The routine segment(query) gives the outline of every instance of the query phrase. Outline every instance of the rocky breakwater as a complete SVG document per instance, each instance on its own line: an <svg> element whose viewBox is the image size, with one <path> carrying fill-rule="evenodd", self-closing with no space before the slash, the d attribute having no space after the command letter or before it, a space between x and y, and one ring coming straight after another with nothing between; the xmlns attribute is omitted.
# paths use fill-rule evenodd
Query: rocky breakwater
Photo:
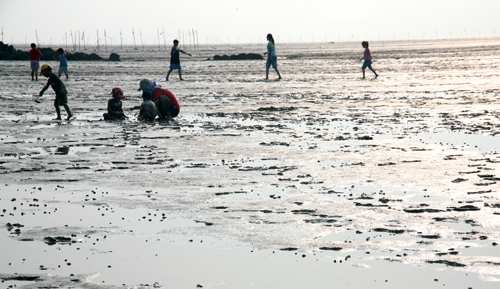
<svg viewBox="0 0 500 289"><path fill-rule="evenodd" d="M16 50L14 46L6 44L0 41L0 60L30 60L29 51ZM67 59L71 61L101 61L106 60L95 53L88 54L81 52L75 52L68 55ZM40 58L41 61L46 61L53 60L53 57L58 57L58 52L50 48L39 48L42 54ZM120 57L117 53L112 53L107 61L120 61Z"/></svg>
<svg viewBox="0 0 500 289"><path fill-rule="evenodd" d="M262 55L255 53L240 53L240 54L228 56L229 55L225 55L219 56L221 55L215 55L213 58L213 60L260 60L264 59Z"/></svg>

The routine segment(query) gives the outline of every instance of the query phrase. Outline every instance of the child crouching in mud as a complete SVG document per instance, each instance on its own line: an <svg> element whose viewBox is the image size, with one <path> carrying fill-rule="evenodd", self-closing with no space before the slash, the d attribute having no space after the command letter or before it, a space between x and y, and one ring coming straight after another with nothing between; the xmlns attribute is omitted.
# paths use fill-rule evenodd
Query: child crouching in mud
<svg viewBox="0 0 500 289"><path fill-rule="evenodd" d="M158 113L157 108L155 104L151 99L152 98L152 94L148 91L144 91L142 95L143 101L140 108L140 112L138 118L139 120L154 121Z"/></svg>
<svg viewBox="0 0 500 289"><path fill-rule="evenodd" d="M158 115L161 120L171 120L179 114L180 108L179 104L174 94L168 90L163 88L159 85L154 82L151 82L147 79L141 79L140 84L138 91L143 91L143 99L145 94L151 95L151 99L157 107Z"/></svg>
<svg viewBox="0 0 500 289"><path fill-rule="evenodd" d="M108 112L103 114L104 119L107 120L122 120L126 118L122 108L122 99L125 99L122 89L118 88L113 88L111 93L113 98L109 99L107 108Z"/></svg>
<svg viewBox="0 0 500 289"><path fill-rule="evenodd" d="M65 86L58 76L52 73L52 68L48 64L44 64L41 68L41 73L39 74L48 78L47 84L43 88L39 93L39 97L43 96L44 93L50 85L54 91L56 95L55 102L54 100L54 105L56 109L57 116L56 120L61 120L61 114L59 106L63 106L68 114L67 120L70 120L73 116L69 107L67 103L68 101L67 95L67 91Z"/></svg>

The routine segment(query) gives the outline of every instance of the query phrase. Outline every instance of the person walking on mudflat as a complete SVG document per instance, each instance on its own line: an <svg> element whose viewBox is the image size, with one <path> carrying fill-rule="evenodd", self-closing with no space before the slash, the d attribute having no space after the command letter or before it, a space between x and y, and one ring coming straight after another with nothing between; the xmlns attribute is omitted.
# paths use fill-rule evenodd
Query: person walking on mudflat
<svg viewBox="0 0 500 289"><path fill-rule="evenodd" d="M367 41L363 41L362 43L362 47L365 48L363 57L360 60L360 61L364 60L364 62L362 68L363 74L363 78L365 78L365 70L367 67L375 74L375 78L379 77L378 76L378 75L372 67L371 64L372 64L372 60L370 51L368 47L369 47L369 43Z"/></svg>
<svg viewBox="0 0 500 289"><path fill-rule="evenodd" d="M178 47L179 41L174 39L173 43L173 47L171 49L171 54L170 65L169 70L166 77L166 81L170 80L169 79L169 76L173 70L178 70L179 77L182 82L182 77L181 72L180 57L180 53L183 53L188 55L191 56L191 54L186 52L182 50Z"/></svg>
<svg viewBox="0 0 500 289"><path fill-rule="evenodd" d="M65 86L58 76L52 73L52 68L47 64L43 64L41 67L41 71L40 75L42 75L48 78L47 84L43 88L39 93L39 97L43 96L44 93L50 85L54 91L56 95L55 102L54 100L54 105L56 109L57 116L56 120L61 120L61 114L59 106L63 106L68 114L67 120L70 120L73 116L69 107L67 103L68 102L67 91Z"/></svg>
<svg viewBox="0 0 500 289"><path fill-rule="evenodd" d="M266 64L266 79L268 79L269 70L271 66L271 64L278 75L278 79L282 79L279 71L277 67L277 57L275 49L275 42L273 37L271 33L269 33L266 38L268 41L267 48L267 52L263 53L268 55L268 56Z"/></svg>

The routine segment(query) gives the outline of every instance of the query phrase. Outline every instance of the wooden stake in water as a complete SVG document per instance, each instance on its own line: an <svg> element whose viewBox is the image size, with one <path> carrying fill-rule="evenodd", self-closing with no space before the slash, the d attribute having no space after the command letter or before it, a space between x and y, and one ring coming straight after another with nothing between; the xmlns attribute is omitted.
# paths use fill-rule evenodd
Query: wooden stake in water
<svg viewBox="0 0 500 289"><path fill-rule="evenodd" d="M123 49L122 46L122 34L120 29L120 49L122 50Z"/></svg>
<svg viewBox="0 0 500 289"><path fill-rule="evenodd" d="M37 30L35 30L36 37L37 45L40 46L39 39L38 40ZM2 29L2 42L3 40L3 27Z"/></svg>
<svg viewBox="0 0 500 289"><path fill-rule="evenodd" d="M160 39L160 37L158 36L160 36L158 28L157 27L157 32L158 46L159 50L161 50Z"/></svg>
<svg viewBox="0 0 500 289"><path fill-rule="evenodd" d="M166 40L165 31L164 33L164 28L163 26L163 30L162 34L163 32L163 37L165 50L167 50Z"/></svg>
<svg viewBox="0 0 500 289"><path fill-rule="evenodd" d="M104 30L105 44L105 50L107 53L107 36L105 28Z"/></svg>
<svg viewBox="0 0 500 289"><path fill-rule="evenodd" d="M84 43L84 50L86 50L85 41L85 39L84 30L82 34L82 39Z"/></svg>
<svg viewBox="0 0 500 289"><path fill-rule="evenodd" d="M142 36L142 32L140 29L140 36L142 48L143 52L144 50L144 45Z"/></svg>
<svg viewBox="0 0 500 289"><path fill-rule="evenodd" d="M97 45L96 50L99 50L99 39L98 28L97 30Z"/></svg>
<svg viewBox="0 0 500 289"><path fill-rule="evenodd" d="M134 50L137 50L136 42L135 33L133 29L132 28L132 32L134 41Z"/></svg>

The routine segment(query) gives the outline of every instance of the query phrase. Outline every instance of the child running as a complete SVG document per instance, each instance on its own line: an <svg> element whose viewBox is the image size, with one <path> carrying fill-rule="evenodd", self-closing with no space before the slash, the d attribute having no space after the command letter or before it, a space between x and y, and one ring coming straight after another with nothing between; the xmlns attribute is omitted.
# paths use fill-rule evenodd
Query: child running
<svg viewBox="0 0 500 289"><path fill-rule="evenodd" d="M178 47L179 41L174 39L173 43L173 47L171 49L171 54L170 65L169 70L166 77L166 82L167 80L168 82L170 73L174 70L178 70L179 77L182 82L182 77L181 73L180 56L180 52L181 52L190 56L192 55L182 50Z"/></svg>
<svg viewBox="0 0 500 289"><path fill-rule="evenodd" d="M362 43L362 47L366 49L364 51L364 55L360 60L360 61L364 60L364 62L362 68L363 74L363 78L365 78L365 70L367 67L375 74L375 78L379 77L378 76L378 75L372 67L371 65L372 63L370 51L368 47L369 47L369 45L367 41L363 41Z"/></svg>
<svg viewBox="0 0 500 289"><path fill-rule="evenodd" d="M52 73L52 68L47 64L43 64L41 67L41 71L40 75L43 75L48 78L47 84L43 88L39 94L40 98L48 88L50 85L54 91L56 95L55 102L54 100L54 105L56 109L57 116L56 120L61 120L61 114L59 106L63 106L68 114L67 120L70 120L73 115L68 105L67 104L68 100L67 95L67 91L64 84L57 75Z"/></svg>
<svg viewBox="0 0 500 289"><path fill-rule="evenodd" d="M36 44L35 43L31 43L31 48L33 48L29 51L30 55L30 60L31 74L32 80L33 82L36 78L36 82L38 79L38 73L40 57L42 54L39 49L36 48Z"/></svg>
<svg viewBox="0 0 500 289"><path fill-rule="evenodd" d="M59 60L60 64L58 74L58 75L60 78L63 72L66 76L66 81L68 78L68 69L67 58L65 58L70 56L70 55L66 50L66 52L61 48L60 47L57 51L59 55L58 58L54 57L53 56L54 60Z"/></svg>
<svg viewBox="0 0 500 289"><path fill-rule="evenodd" d="M103 114L104 119L107 120L122 120L126 118L122 108L122 99L125 99L122 89L118 88L113 88L111 93L112 97L108 102L107 110L108 112Z"/></svg>

